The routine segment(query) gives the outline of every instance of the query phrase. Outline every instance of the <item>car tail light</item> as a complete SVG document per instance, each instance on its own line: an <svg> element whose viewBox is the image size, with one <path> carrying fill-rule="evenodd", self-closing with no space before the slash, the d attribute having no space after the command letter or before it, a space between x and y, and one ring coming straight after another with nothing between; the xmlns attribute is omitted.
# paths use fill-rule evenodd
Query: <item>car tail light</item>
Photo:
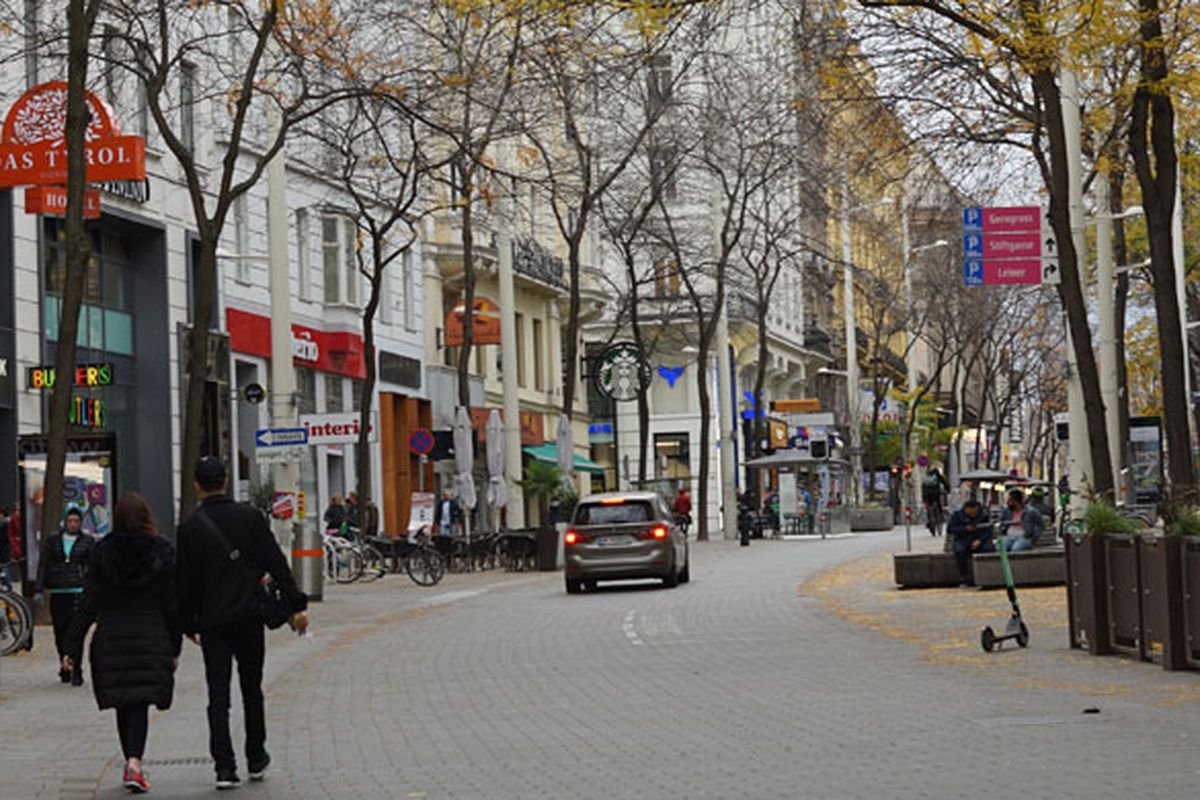
<svg viewBox="0 0 1200 800"><path fill-rule="evenodd" d="M648 529L639 534L640 538L645 539L664 540L668 535L668 529L664 526L657 526L651 529Z"/></svg>
<svg viewBox="0 0 1200 800"><path fill-rule="evenodd" d="M568 530L564 536L564 544L571 545L588 542L588 536L572 530Z"/></svg>

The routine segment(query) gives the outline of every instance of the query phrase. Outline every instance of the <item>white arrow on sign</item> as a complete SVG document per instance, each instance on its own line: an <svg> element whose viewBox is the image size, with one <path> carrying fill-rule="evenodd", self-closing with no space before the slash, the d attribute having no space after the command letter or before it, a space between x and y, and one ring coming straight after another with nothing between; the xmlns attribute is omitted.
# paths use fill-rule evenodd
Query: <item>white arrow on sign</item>
<svg viewBox="0 0 1200 800"><path fill-rule="evenodd" d="M1042 284L1056 285L1061 283L1061 272L1059 266L1059 262L1057 258L1043 258L1042 263Z"/></svg>
<svg viewBox="0 0 1200 800"><path fill-rule="evenodd" d="M308 444L308 431L302 427L296 428L273 428L257 430L255 439L257 448L267 448L283 446L302 445Z"/></svg>

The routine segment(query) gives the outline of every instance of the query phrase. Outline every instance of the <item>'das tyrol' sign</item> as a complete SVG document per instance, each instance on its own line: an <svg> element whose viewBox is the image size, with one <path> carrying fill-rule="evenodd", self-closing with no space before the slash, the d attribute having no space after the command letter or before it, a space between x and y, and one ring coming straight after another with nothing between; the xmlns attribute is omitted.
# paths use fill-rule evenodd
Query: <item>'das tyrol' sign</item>
<svg viewBox="0 0 1200 800"><path fill-rule="evenodd" d="M67 83L58 81L38 85L25 92L7 112L0 135L0 187L7 188L21 185L50 186L65 185L67 178L67 155L65 138ZM145 159L144 140L139 136L122 136L106 104L92 93L86 92L90 119L85 135L86 178L88 182L113 181L139 181L145 179Z"/></svg>

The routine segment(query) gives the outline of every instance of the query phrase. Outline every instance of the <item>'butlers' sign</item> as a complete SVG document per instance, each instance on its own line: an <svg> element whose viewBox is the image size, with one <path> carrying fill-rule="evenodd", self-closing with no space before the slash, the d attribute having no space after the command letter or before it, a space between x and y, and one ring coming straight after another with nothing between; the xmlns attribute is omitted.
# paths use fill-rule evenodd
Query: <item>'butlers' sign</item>
<svg viewBox="0 0 1200 800"><path fill-rule="evenodd" d="M63 82L50 82L33 87L20 97L6 115L0 137L0 188L24 185L65 185L67 178L67 157L65 135L67 84ZM145 179L145 155L143 138L135 136L122 136L105 103L89 91L85 94L91 117L85 135L86 178L89 182Z"/></svg>

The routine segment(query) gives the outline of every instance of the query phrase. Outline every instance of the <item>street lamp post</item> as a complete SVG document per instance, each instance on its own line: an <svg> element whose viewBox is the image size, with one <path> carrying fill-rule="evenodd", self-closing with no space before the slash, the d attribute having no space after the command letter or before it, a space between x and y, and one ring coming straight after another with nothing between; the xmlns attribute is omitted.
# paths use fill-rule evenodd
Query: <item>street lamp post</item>
<svg viewBox="0 0 1200 800"><path fill-rule="evenodd" d="M856 331L857 327L855 314L852 255L850 237L850 223L851 213L894 203L890 197L867 205L851 208L848 170L843 174L841 227L844 279L843 300L844 306L847 374L848 425L852 485L851 496L856 503L861 501L862 466L861 439L859 428L859 374Z"/></svg>

